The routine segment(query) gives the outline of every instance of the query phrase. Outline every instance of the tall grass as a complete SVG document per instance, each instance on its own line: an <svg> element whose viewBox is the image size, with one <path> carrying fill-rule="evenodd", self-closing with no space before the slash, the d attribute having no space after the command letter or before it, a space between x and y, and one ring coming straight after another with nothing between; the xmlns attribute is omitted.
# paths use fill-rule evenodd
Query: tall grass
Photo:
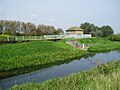
<svg viewBox="0 0 120 90"><path fill-rule="evenodd" d="M43 41L34 41L32 42L24 43L8 45L1 45L0 48L0 71L11 70L11 69L20 68L28 67L32 66L39 65L47 64L52 62L61 61L74 58L77 57L81 57L89 53L87 51L83 51L76 49L75 49L72 47L68 45L61 41L59 42Z"/></svg>
<svg viewBox="0 0 120 90"><path fill-rule="evenodd" d="M65 40L63 40L59 42L43 41L35 41L27 43L16 44L10 45L1 45L0 48L0 71L11 70L11 69L20 68L28 67L32 66L39 65L47 64L52 62L61 61L77 57L80 57L85 55L88 54L88 51L82 51L74 48L66 44L65 45ZM105 39L99 38L89 38L87 39L79 39L79 41L80 43L89 44L89 46L90 46L88 50L91 51L105 51L117 49L120 49L120 43L118 42L113 42Z"/></svg>
<svg viewBox="0 0 120 90"><path fill-rule="evenodd" d="M86 39L81 39L77 40L80 42L78 43L83 43L89 46L89 49L87 50L92 51L98 52L101 51L107 51L111 50L120 49L120 42L114 42L107 39L101 38L88 38Z"/></svg>
<svg viewBox="0 0 120 90"><path fill-rule="evenodd" d="M116 62L111 62L107 64L103 64L103 65L98 67L91 70L85 71L81 73L72 74L66 77L63 77L51 80L46 81L42 83L28 83L21 85L16 85L9 90L119 90L120 88L120 60Z"/></svg>

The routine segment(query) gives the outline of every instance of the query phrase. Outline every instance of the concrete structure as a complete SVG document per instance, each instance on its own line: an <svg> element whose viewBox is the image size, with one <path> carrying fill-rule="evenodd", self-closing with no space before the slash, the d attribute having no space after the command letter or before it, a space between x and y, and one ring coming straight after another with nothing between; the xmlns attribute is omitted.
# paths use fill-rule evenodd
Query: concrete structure
<svg viewBox="0 0 120 90"><path fill-rule="evenodd" d="M83 29L80 28L76 26L72 27L70 27L70 28L66 30L66 34L69 35L74 35L72 34L81 35L83 34Z"/></svg>

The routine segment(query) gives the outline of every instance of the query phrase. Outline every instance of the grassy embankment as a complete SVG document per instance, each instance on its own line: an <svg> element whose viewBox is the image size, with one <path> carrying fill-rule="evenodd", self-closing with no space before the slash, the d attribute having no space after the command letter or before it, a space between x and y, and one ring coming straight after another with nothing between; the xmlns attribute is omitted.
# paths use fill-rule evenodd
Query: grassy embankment
<svg viewBox="0 0 120 90"><path fill-rule="evenodd" d="M110 62L107 64L103 64L100 66L91 70L85 71L80 73L72 74L66 77L63 77L51 80L46 81L42 83L28 83L21 85L16 85L11 88L11 90L119 90L120 88L120 60L116 62Z"/></svg>
<svg viewBox="0 0 120 90"><path fill-rule="evenodd" d="M11 69L22 68L29 67L38 65L42 65L56 62L57 61L64 61L70 59L72 59L76 57L80 57L84 56L90 52L86 51L82 51L74 48L66 44L65 44L64 40L63 40L59 42L41 41L37 41L26 43L15 44L9 45L1 45L0 48L0 71L13 70ZM120 43L118 42L113 42L109 40L107 40L100 38L90 38L86 39L80 39L79 41L80 43L89 44L89 46L90 46L88 50L91 51L106 51L111 50L120 49Z"/></svg>
<svg viewBox="0 0 120 90"><path fill-rule="evenodd" d="M83 43L89 46L90 46L88 50L94 52L108 51L113 50L118 50L119 49L120 51L120 42L111 41L107 39L101 38L89 38L85 39L79 39L78 41L81 43Z"/></svg>
<svg viewBox="0 0 120 90"><path fill-rule="evenodd" d="M70 59L72 59L76 57L81 57L86 55L87 53L88 55L88 51L83 51L76 49L75 49L72 47L68 45L61 41L60 42L44 41L34 41L32 42L24 43L8 45L1 45L0 48L0 69L1 73L3 71L10 70L18 68L22 68L34 66L38 65L42 65L56 62L57 61L64 61Z"/></svg>

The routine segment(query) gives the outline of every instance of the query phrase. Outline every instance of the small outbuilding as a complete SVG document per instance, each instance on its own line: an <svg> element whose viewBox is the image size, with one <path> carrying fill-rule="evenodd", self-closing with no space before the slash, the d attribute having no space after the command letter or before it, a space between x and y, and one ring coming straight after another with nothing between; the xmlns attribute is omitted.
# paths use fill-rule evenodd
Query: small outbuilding
<svg viewBox="0 0 120 90"><path fill-rule="evenodd" d="M71 34L82 35L83 33L83 29L80 28L76 26L72 27L70 27L70 28L66 30L66 32L69 36Z"/></svg>

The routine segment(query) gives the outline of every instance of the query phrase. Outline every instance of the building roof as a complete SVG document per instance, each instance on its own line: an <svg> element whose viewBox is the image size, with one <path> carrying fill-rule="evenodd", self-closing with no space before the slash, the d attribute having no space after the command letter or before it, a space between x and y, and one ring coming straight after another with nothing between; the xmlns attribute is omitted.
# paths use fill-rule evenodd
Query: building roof
<svg viewBox="0 0 120 90"><path fill-rule="evenodd" d="M74 30L78 31L82 31L84 30L76 26L72 26L74 27L71 27L65 31L70 31Z"/></svg>

